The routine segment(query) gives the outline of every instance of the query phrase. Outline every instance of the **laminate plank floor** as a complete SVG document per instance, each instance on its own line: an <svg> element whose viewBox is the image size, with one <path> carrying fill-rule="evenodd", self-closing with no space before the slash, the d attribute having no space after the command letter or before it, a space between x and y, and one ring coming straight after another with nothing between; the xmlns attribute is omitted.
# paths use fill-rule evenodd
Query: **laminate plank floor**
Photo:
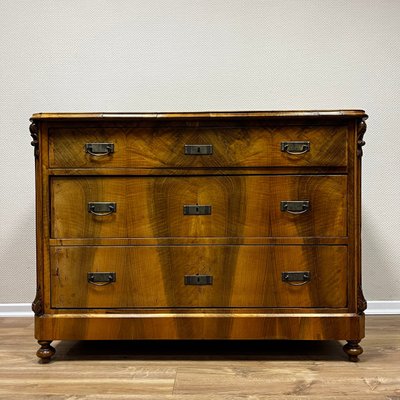
<svg viewBox="0 0 400 400"><path fill-rule="evenodd" d="M197 399L249 399L299 399L375 399L400 400L400 316L366 316L367 337L360 343L364 349L360 363L350 363L341 348L342 342L290 341L138 341L52 342L58 353L50 364L39 364L35 355L38 346L33 337L33 318L0 318L0 399L26 400L49 399L156 399L192 400Z"/></svg>

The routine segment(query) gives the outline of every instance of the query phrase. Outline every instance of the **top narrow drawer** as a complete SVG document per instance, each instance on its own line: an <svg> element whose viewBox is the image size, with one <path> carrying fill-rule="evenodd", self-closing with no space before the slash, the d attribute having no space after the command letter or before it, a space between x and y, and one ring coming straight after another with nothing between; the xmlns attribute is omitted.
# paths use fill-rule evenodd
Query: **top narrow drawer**
<svg viewBox="0 0 400 400"><path fill-rule="evenodd" d="M277 126L273 127L232 128L224 127L213 128L193 127L178 128L172 127L150 128L144 127L112 128L114 127L53 128L49 128L49 162L51 168L200 168L265 167L275 166L280 167L302 167L347 166L347 126Z"/></svg>

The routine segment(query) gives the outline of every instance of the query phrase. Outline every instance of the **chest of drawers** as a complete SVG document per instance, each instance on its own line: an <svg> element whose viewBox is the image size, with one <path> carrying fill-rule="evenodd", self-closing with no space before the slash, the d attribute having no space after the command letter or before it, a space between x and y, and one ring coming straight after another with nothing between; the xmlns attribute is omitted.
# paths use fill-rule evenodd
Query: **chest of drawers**
<svg viewBox="0 0 400 400"><path fill-rule="evenodd" d="M358 343L364 336L364 312L366 305L361 289L360 202L361 158L366 115L362 110L337 111L227 112L205 113L129 113L33 114L30 129L36 164L37 292L33 305L35 316L35 335L40 345L37 355L45 363L56 353L50 342L56 340L205 339L267 339L346 340L345 351L353 362L363 350Z"/></svg>

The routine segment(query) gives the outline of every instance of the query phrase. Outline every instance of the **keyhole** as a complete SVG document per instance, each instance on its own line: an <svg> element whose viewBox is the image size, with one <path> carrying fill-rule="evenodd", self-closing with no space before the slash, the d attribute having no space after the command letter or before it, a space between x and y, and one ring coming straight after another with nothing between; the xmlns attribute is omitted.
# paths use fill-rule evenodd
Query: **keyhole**
<svg viewBox="0 0 400 400"><path fill-rule="evenodd" d="M202 152L201 151L200 147L198 147L197 150L198 153Z"/></svg>

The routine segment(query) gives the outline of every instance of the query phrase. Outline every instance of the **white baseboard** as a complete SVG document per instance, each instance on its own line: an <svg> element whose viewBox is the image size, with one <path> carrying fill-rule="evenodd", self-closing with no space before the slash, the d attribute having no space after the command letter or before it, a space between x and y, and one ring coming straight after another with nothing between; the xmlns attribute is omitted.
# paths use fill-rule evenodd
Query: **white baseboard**
<svg viewBox="0 0 400 400"><path fill-rule="evenodd" d="M31 303L7 303L5 304L0 304L0 317L33 317L33 312L31 308Z"/></svg>
<svg viewBox="0 0 400 400"><path fill-rule="evenodd" d="M368 301L368 307L365 313L368 315L391 315L400 314L400 301ZM31 309L31 303L10 303L8 304L0 304L0 317L33 317L33 313Z"/></svg>
<svg viewBox="0 0 400 400"><path fill-rule="evenodd" d="M400 301L369 301L367 302L368 306L367 311L366 309L365 314L370 315L385 315L400 314Z"/></svg>

